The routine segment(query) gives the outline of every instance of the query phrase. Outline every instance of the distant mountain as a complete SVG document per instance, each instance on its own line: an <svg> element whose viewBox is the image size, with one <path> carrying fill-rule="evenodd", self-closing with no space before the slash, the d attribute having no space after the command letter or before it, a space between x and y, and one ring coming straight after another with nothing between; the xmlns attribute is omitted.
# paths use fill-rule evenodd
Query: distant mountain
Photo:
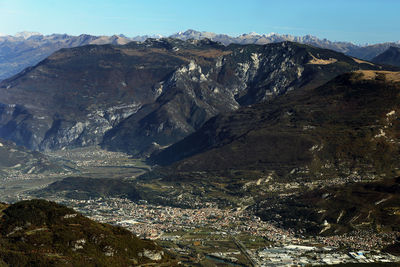
<svg viewBox="0 0 400 267"><path fill-rule="evenodd" d="M136 41L143 42L147 40L148 39L160 39L165 38L164 36L157 34L155 35L142 35L136 36L132 38L131 37L132 41Z"/></svg>
<svg viewBox="0 0 400 267"><path fill-rule="evenodd" d="M65 34L40 35L40 33L22 32L17 34L14 36L0 36L0 80L13 76L27 67L35 65L56 51L62 48L68 48L91 44L125 44L133 40L122 36L93 36L83 34L79 36L72 36Z"/></svg>
<svg viewBox="0 0 400 267"><path fill-rule="evenodd" d="M275 33L264 34L252 33L246 33L236 37L231 36L223 34L217 34L210 32L201 32L190 29L184 32L179 32L170 36L172 38L176 38L180 39L185 40L193 39L198 40L206 38L211 40L220 42L227 46L232 43L241 44L257 44L261 45L278 42L289 41L313 45L319 47L326 48L334 50L344 50L342 52L346 52L347 47L351 47L354 48L358 46L347 42L332 42L326 39L320 39L314 36L308 35L301 37L289 35L283 35Z"/></svg>
<svg viewBox="0 0 400 267"><path fill-rule="evenodd" d="M164 37L160 35L146 35L130 38L123 35L103 36L94 36L83 34L79 36L72 36L65 34L42 35L35 32L22 32L12 36L5 36L0 34L0 80L8 78L18 73L27 67L36 65L39 62L61 48L68 48L91 44L117 44L122 45L132 41L138 41L143 42L149 38L156 39L160 39ZM189 30L171 35L170 38L175 38L183 40L190 40L188 39L200 40L206 38L216 42L220 42L225 45L234 44L257 44L262 45L272 43L287 41L296 42L333 50L355 57L366 60L370 60L386 50L391 46L396 47L400 47L400 43L398 42L362 46L353 44L348 42L335 42L309 35L300 37L289 35L283 35L275 33L265 34L249 33L235 37L224 34L218 34L210 32L201 32L193 30Z"/></svg>
<svg viewBox="0 0 400 267"><path fill-rule="evenodd" d="M379 66L332 51L289 42L260 45L233 45L225 46L206 39L184 41L169 38L160 40L150 39L142 43L132 42L124 46L104 45L92 45L60 50L36 66L0 83L0 101L4 107L0 113L0 136L32 149L44 150L100 144L109 149L120 150L135 154L141 154L173 144L201 127L204 122L217 114L234 110L240 106L257 103L299 88L314 88L345 72L360 69L379 69Z"/></svg>
<svg viewBox="0 0 400 267"><path fill-rule="evenodd" d="M225 45L230 45L228 44L236 43L235 38L225 34L218 34L210 32L201 32L190 29L184 32L180 32L173 34L168 37L173 38L184 40L184 41L192 39L195 40L208 39L212 40L216 42L219 42Z"/></svg>
<svg viewBox="0 0 400 267"><path fill-rule="evenodd" d="M33 36L40 36L41 34L42 33L34 32L23 31L23 32L16 33L15 36L15 37L19 38L20 37L24 39L28 39Z"/></svg>
<svg viewBox="0 0 400 267"><path fill-rule="evenodd" d="M0 251L0 265L5 266L124 266L132 266L144 264L156 264L160 266L169 266L169 258L160 247L151 241L140 240L127 230L110 225L97 223L83 216L72 209L44 200L32 200L30 201L23 201L10 205L0 204L0 212L1 216L0 229L1 246Z"/></svg>
<svg viewBox="0 0 400 267"><path fill-rule="evenodd" d="M384 64L388 65L399 66L400 68L400 48L398 47L391 47L384 52L371 60L374 62L375 62L379 64Z"/></svg>
<svg viewBox="0 0 400 267"><path fill-rule="evenodd" d="M168 166L157 169L139 179L141 184L152 184L153 188L168 186L168 194L153 192L155 199L188 205L212 200L222 205L254 206L254 210L265 219L275 222L277 218L287 226L298 224L312 231L320 231L326 227L325 220L332 226L326 233L332 233L354 229L373 229L378 231L389 228L396 231L400 215L396 211L400 208L396 193L399 189L399 179L393 180L399 175L400 149L399 121L400 99L400 72L376 71L357 71L342 75L319 87L312 89L296 90L267 102L243 108L233 112L216 116L204 124L198 131L150 158L155 163ZM378 184L362 185L352 183L376 181ZM387 203L378 206L379 201L383 202L390 199Z"/></svg>
<svg viewBox="0 0 400 267"><path fill-rule="evenodd" d="M310 45L321 48L329 49L346 54L347 55L366 60L370 60L387 49L391 46L400 47L400 42L385 43L361 46L348 42L335 42L325 39L320 39L311 35L301 36L283 35L275 33L265 34L250 33L234 37L222 34L218 34L207 32L201 32L193 30L187 30L187 31L174 34L169 37L185 40L192 39L200 40L199 39L207 38L214 41L220 42L226 45L233 43L240 44L260 44L260 45L279 42L288 41Z"/></svg>

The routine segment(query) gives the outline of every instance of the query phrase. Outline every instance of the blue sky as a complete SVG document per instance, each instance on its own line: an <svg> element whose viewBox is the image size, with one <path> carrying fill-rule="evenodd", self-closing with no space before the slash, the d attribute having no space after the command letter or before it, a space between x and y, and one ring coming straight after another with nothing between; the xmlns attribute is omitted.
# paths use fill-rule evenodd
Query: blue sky
<svg viewBox="0 0 400 267"><path fill-rule="evenodd" d="M0 0L0 34L14 34L21 31L35 31L47 34L56 33L105 35L120 34L131 36L150 34L158 34L167 35L180 31L191 29L236 35L249 32L266 33L274 32L282 34L303 35L309 34L335 41L350 41L363 44L400 40L400 0L239 0L90 0Z"/></svg>

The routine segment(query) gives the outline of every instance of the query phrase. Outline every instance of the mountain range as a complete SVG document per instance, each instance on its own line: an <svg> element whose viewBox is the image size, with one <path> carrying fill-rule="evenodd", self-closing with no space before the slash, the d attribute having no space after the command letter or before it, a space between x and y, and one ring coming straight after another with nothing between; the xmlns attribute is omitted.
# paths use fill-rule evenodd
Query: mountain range
<svg viewBox="0 0 400 267"><path fill-rule="evenodd" d="M154 38L159 39L164 37L160 35L150 35L138 36L130 38L123 35L103 36L95 36L84 34L77 36L72 36L65 34L61 34L43 35L39 33L29 32L22 32L12 36L0 36L0 80L8 78L18 73L27 67L35 65L56 51L62 48L68 48L91 44L125 44L131 41L144 41L149 38ZM358 45L348 42L336 42L325 39L320 39L314 36L308 35L300 37L289 35L283 35L275 33L267 34L259 34L253 33L245 34L235 37L223 34L217 34L209 32L201 32L193 30L189 30L173 34L168 37L184 40L192 39L199 40L206 38L227 45L232 43L241 44L258 44L262 45L272 43L287 41L296 42L333 50L344 53L351 56L366 60L370 60L385 51L390 47L400 47L400 42L385 43L370 45Z"/></svg>
<svg viewBox="0 0 400 267"><path fill-rule="evenodd" d="M264 45L233 45L225 46L207 39L186 41L168 38L164 39L149 39L144 42L132 42L125 45L92 45L60 50L34 67L26 69L17 75L0 83L0 137L11 140L30 149L39 150L59 149L99 144L108 149L125 151L134 155L145 155L176 142L200 128L206 121L217 114L235 110L240 107L265 101L294 90L318 87L338 75L347 72L362 69L381 69L379 65L346 56L341 53L290 42L276 43Z"/></svg>
<svg viewBox="0 0 400 267"><path fill-rule="evenodd" d="M298 36L274 33L266 34L251 33L239 35L240 36L234 37L223 34L217 34L209 32L201 32L193 30L187 30L187 31L174 34L169 37L185 40L192 39L200 39L207 38L214 41L220 42L226 45L233 43L240 44L257 44L261 45L279 42L288 41L300 43L322 48L330 49L351 56L366 60L370 60L374 57L388 49L391 46L400 47L400 42L392 42L369 45L356 45L350 42L331 41L326 39L321 39L312 35Z"/></svg>

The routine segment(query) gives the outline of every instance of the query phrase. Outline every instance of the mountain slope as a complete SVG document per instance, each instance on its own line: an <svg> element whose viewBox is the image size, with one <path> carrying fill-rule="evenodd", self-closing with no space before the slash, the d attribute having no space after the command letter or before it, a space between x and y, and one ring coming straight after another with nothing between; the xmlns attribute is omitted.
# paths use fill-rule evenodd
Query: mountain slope
<svg viewBox="0 0 400 267"><path fill-rule="evenodd" d="M225 168L223 161L238 166L249 166L249 161L265 158L264 162L269 163L268 158L292 162L283 151L293 148L290 157L294 157L293 152L299 153L295 158L307 158L310 162L312 153L308 149L315 145L331 153L329 146L333 146L333 142L345 142L345 139L340 140L337 134L349 136L345 137L350 140L358 135L357 131L352 134L349 124L359 128L371 126L370 132L367 136L380 134L379 126L387 128L386 119L392 123L389 127L395 127L393 123L397 121L396 108L398 103L396 93L399 74L395 72L373 71L360 71L350 74L346 74L335 79L325 85L313 90L298 90L290 94L263 104L241 109L236 112L218 116L210 120L197 132L154 156L153 160L159 164L168 164L191 156L203 158L201 160L187 159L177 165L181 168L197 170L215 165L215 168ZM221 153L225 159L216 161L211 157L201 154L203 151L217 156ZM349 147L341 147L347 150L344 155L351 152L350 147L355 146L348 143ZM266 154L261 157L250 151L259 151ZM393 110L393 118L391 114L384 116ZM274 147L273 152L266 147ZM224 148L231 153L223 153ZM277 153L268 157L268 153ZM377 142L382 139L372 138ZM360 136L366 137L367 132ZM298 146L299 150L294 150Z"/></svg>
<svg viewBox="0 0 400 267"><path fill-rule="evenodd" d="M324 193L306 193L316 189L335 186L343 189L332 189L328 192L339 192L353 183L376 181L383 179L393 179L399 175L400 135L399 106L400 73L384 71L358 71L339 76L326 84L315 89L297 90L268 102L240 109L228 114L222 114L210 120L198 131L150 158L155 163L169 166L157 169L141 178L141 186L146 189L148 184L163 186L170 186L168 193L161 194L153 191L154 198L171 203L181 203L190 204L212 199L221 205L235 205L246 206L256 204L255 211L265 219L281 221L290 226L297 221L310 224L310 231L323 230L323 221L337 213L326 207L335 203L350 216L357 216L356 212L346 211L345 195L338 195L337 200L342 202L322 200L316 205L312 194L324 195ZM376 229L389 225L388 220L378 218L381 214L391 217L391 210L371 213L369 217L362 208L362 215L356 224L366 223L366 228ZM376 201L391 196L390 191L376 192L370 189L367 207L373 206ZM332 226L332 231L339 229L349 229L348 221L344 220ZM350 191L355 192L359 189L355 185ZM309 218L306 222L300 218ZM377 224L370 224L375 219Z"/></svg>
<svg viewBox="0 0 400 267"><path fill-rule="evenodd" d="M284 94L288 91L308 87L313 88L346 71L362 68L379 68L366 62L358 62L353 59L332 51L319 49L288 42L278 44L272 44L263 46L251 45L246 46L232 45L224 49L226 54L212 60L206 65L199 65L195 62L177 70L163 85L168 87L151 106L146 106L107 133L102 144L109 149L117 149L131 152L142 151L151 146L155 149L169 145L179 140L198 129L206 120L219 113L237 109L241 105L253 104L272 98L277 95Z"/></svg>
<svg viewBox="0 0 400 267"><path fill-rule="evenodd" d="M297 229L308 228L308 231L325 235L332 235L344 233L356 230L373 230L379 232L400 232L399 224L400 222L400 177L373 182L361 183L350 183L345 185L331 186L321 189L317 189L301 193L295 197L286 197L278 199L269 198L261 201L251 208L264 220L272 220L278 216L284 218L281 223L285 226Z"/></svg>
<svg viewBox="0 0 400 267"><path fill-rule="evenodd" d="M150 241L140 240L127 230L109 225L94 222L70 209L52 202L41 200L33 200L19 202L10 206L2 206L1 211L2 217L0 221L0 260L11 266L93 266L125 266L149 263L156 263L160 265L168 261L168 256L156 245Z"/></svg>
<svg viewBox="0 0 400 267"><path fill-rule="evenodd" d="M400 66L400 48L396 47L390 47L390 48L386 50L386 51L376 57L371 60L379 64L383 64L396 66Z"/></svg>
<svg viewBox="0 0 400 267"><path fill-rule="evenodd" d="M118 47L106 46L86 46L57 52L34 68L27 69L22 73L1 83L2 91L1 102L8 104L3 105L1 135L18 143L34 149L60 148L66 145L80 146L99 143L105 131L124 118L136 112L140 106L153 100L156 94L152 87L186 61L177 57L164 55L156 51L144 52L134 48L134 43L131 49L128 45L122 50Z"/></svg>
<svg viewBox="0 0 400 267"><path fill-rule="evenodd" d="M143 43L133 42L123 46L88 46L60 50L36 66L0 83L0 136L32 149L42 150L91 145L101 143L108 149L121 150L136 154L148 153L157 148L170 145L198 129L208 119L220 113L237 109L241 105L255 104L296 89L316 87L344 72L361 69L380 69L377 65L348 57L336 52L288 42L265 45L231 45L227 47L209 40L195 41L183 41L175 39L150 39Z"/></svg>

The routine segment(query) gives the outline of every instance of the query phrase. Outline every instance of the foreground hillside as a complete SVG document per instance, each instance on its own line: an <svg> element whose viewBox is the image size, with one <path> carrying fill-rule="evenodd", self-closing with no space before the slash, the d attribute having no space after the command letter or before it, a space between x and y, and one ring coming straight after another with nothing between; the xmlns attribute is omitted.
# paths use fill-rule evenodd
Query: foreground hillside
<svg viewBox="0 0 400 267"><path fill-rule="evenodd" d="M89 46L60 50L36 66L0 83L0 136L35 150L49 150L101 144L107 149L124 151L137 155L142 155L175 143L198 129L209 119L217 114L235 110L242 106L261 102L297 89L316 88L340 74L358 69L381 69L378 65L352 58L336 52L288 42L264 45L231 45L227 47L209 40L196 41L190 40L185 42L177 39L150 39L143 43L133 42L123 46Z"/></svg>
<svg viewBox="0 0 400 267"><path fill-rule="evenodd" d="M378 71L357 71L352 73L342 75L322 86L311 90L296 91L269 102L241 109L235 112L217 116L206 123L200 130L151 158L156 164L169 165L141 178L145 189L147 183L165 183L173 186L174 190L169 190L168 196L160 195L160 200L170 199L172 203L195 203L190 198L200 199L209 197L222 204L233 203L246 206L258 203L256 209L258 213L267 215L268 219L281 218L282 222L298 221L304 222L303 215L311 222L313 231L324 228L324 219L331 223L333 216L337 221L330 231L334 231L342 226L349 227L349 220L359 214L359 209L351 209L346 199L346 194L358 204L366 200L365 206L360 206L361 215L353 223L377 230L393 226L398 219L397 182L388 182L399 175L399 105L400 74L396 72ZM359 189L362 185L350 185L354 183L386 180L390 180L374 187L383 189ZM329 188L333 185L337 187L320 191L312 191L318 188ZM388 207L378 205L383 198L382 204L387 200ZM338 205L335 210L328 207L334 203ZM372 211L371 206L375 207L381 211ZM317 200L313 197L317 195L323 199ZM309 216L311 211L319 216ZM362 198L366 194L373 195L367 198ZM281 207L285 207L285 213L280 211ZM356 194L359 190L368 192ZM344 219L338 219L341 213ZM364 213L369 209L371 213ZM344 192L338 194L332 192Z"/></svg>
<svg viewBox="0 0 400 267"><path fill-rule="evenodd" d="M92 221L70 209L52 202L41 200L32 200L19 202L10 206L6 205L1 205L0 234L0 265L5 266L121 266L129 266L147 263L156 263L162 267L168 260L168 256L156 245L150 241L140 240L128 231L121 228Z"/></svg>

